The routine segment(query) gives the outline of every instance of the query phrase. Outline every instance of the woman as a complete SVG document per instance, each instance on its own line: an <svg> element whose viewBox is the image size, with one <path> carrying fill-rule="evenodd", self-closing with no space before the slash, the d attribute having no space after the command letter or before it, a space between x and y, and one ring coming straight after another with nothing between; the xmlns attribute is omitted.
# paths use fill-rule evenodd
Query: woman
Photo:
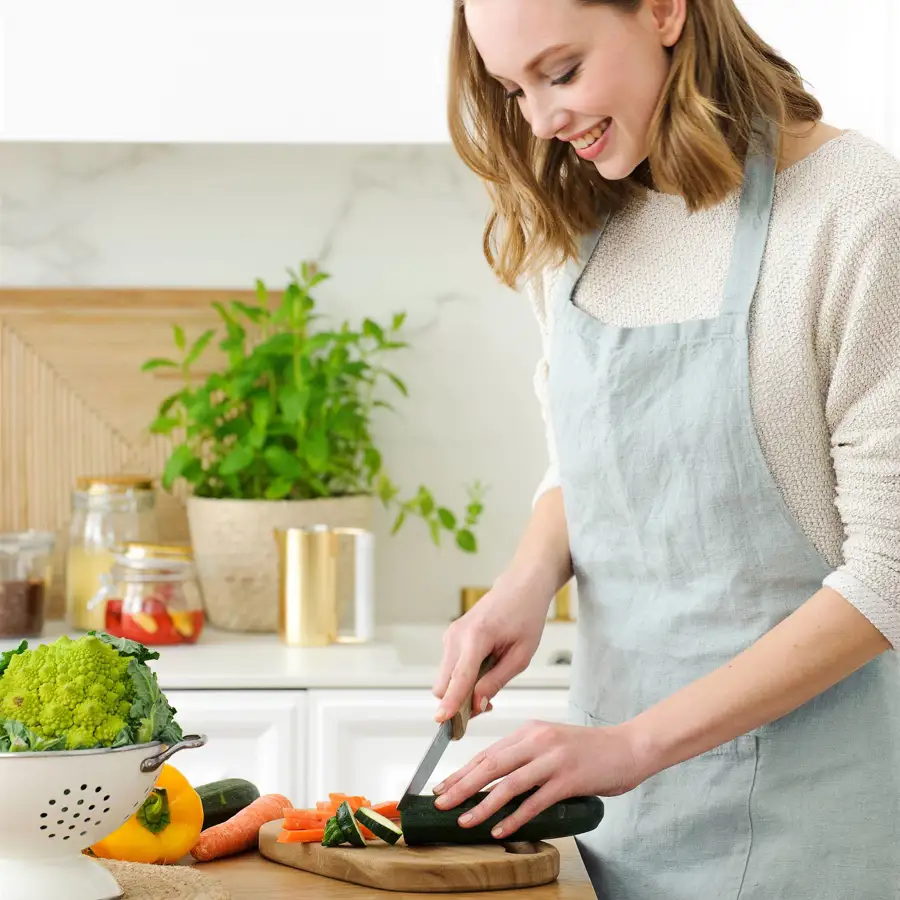
<svg viewBox="0 0 900 900"><path fill-rule="evenodd" d="M562 797L594 793L608 799L605 821L578 843L598 896L626 900L727 900L900 897L898 645L900 622L900 164L865 136L831 127L793 68L751 30L730 0L462 0L455 13L451 121L456 146L467 164L486 181L494 206L485 239L487 258L504 284L527 285L545 341L536 381L548 427L551 464L518 551L489 594L448 631L436 689L439 721L454 713L472 686L478 710L531 661L554 593L575 574L579 596L579 641L571 679L572 725L532 724L500 741L436 788L438 805L451 809L480 788L496 785L462 827L483 821L514 795L539 788L495 833L512 837L523 823ZM491 653L498 663L475 684L480 664Z"/></svg>

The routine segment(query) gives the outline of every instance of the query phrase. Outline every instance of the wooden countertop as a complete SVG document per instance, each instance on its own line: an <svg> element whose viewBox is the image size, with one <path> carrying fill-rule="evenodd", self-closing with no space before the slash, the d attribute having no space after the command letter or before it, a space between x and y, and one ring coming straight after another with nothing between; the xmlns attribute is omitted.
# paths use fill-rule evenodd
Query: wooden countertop
<svg viewBox="0 0 900 900"><path fill-rule="evenodd" d="M386 900L409 900L427 897L446 897L455 900L483 900L487 897L500 898L514 894L522 900L595 900L595 895L573 839L550 841L557 846L561 854L561 871L557 882L542 887L504 891L446 894L442 895L398 892L382 892L307 873L271 862L254 853L210 863L194 864L198 870L218 879L231 894L233 900L294 900L298 897L314 897L318 900L358 900L365 897L382 897Z"/></svg>

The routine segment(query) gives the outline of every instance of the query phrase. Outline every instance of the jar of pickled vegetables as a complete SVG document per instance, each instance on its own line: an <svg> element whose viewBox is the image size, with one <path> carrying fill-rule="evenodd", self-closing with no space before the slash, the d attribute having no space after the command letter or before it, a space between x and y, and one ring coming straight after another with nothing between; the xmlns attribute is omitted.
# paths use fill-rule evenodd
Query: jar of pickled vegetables
<svg viewBox="0 0 900 900"><path fill-rule="evenodd" d="M192 644L199 639L206 621L191 548L186 545L131 542L113 549L114 563L109 573L102 578L103 584L88 606L102 608L104 612L104 628L109 634L150 645Z"/></svg>
<svg viewBox="0 0 900 900"><path fill-rule="evenodd" d="M71 627L84 630L102 630L105 626L105 612L101 606L89 604L96 596L101 586L101 576L109 572L114 562L112 547L127 541L154 541L158 538L155 508L156 496L151 479L146 476L79 477L72 495L72 513L66 562L66 618Z"/></svg>

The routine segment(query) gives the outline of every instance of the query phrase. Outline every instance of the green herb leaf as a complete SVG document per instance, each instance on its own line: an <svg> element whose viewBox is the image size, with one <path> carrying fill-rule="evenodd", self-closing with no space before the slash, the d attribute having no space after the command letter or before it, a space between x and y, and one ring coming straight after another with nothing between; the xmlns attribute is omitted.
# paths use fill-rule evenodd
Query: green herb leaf
<svg viewBox="0 0 900 900"><path fill-rule="evenodd" d="M405 522L406 518L406 512L402 509L398 514L391 529L391 533L395 534L399 532Z"/></svg>
<svg viewBox="0 0 900 900"><path fill-rule="evenodd" d="M392 373L388 372L387 376L403 396L408 396L408 390L406 384L398 377Z"/></svg>
<svg viewBox="0 0 900 900"><path fill-rule="evenodd" d="M164 488L168 491L180 476L185 468L194 458L191 448L185 444L180 444L175 449L165 465L161 481Z"/></svg>
<svg viewBox="0 0 900 900"><path fill-rule="evenodd" d="M221 475L231 475L241 472L252 464L254 458L254 454L251 448L242 445L238 445L226 455L219 469Z"/></svg>
<svg viewBox="0 0 900 900"><path fill-rule="evenodd" d="M265 499L274 500L284 499L293 491L294 482L291 478L279 477L270 483L265 492Z"/></svg>
<svg viewBox="0 0 900 900"><path fill-rule="evenodd" d="M180 325L174 324L173 329L174 339L176 346L179 350L184 350L186 347L186 336L183 329Z"/></svg>
<svg viewBox="0 0 900 900"><path fill-rule="evenodd" d="M320 472L324 470L328 462L329 448L328 438L324 431L316 431L311 434L304 444L303 449L306 460L311 469L316 472Z"/></svg>
<svg viewBox="0 0 900 900"><path fill-rule="evenodd" d="M147 372L162 368L178 368L178 364L174 361L166 358L152 358L144 363L141 367L141 372Z"/></svg>
<svg viewBox="0 0 900 900"><path fill-rule="evenodd" d="M455 530L457 522L456 516L449 509L441 507L437 511L438 517L442 526L448 530Z"/></svg>
<svg viewBox="0 0 900 900"><path fill-rule="evenodd" d="M407 316L407 312L401 312L393 315L391 330L395 332L401 329L406 320Z"/></svg>
<svg viewBox="0 0 900 900"><path fill-rule="evenodd" d="M270 445L264 452L264 459L275 474L293 480L299 479L303 473L303 465L297 456L280 445Z"/></svg>
<svg viewBox="0 0 900 900"><path fill-rule="evenodd" d="M465 552L470 553L476 552L477 546L477 542L473 533L467 529L462 529L456 533L456 542L459 548Z"/></svg>
<svg viewBox="0 0 900 900"><path fill-rule="evenodd" d="M155 434L168 434L180 424L177 418L165 416L159 416L150 424L150 433Z"/></svg>
<svg viewBox="0 0 900 900"><path fill-rule="evenodd" d="M209 329L202 334L193 344L184 362L184 367L189 368L201 355L215 334L215 329Z"/></svg>

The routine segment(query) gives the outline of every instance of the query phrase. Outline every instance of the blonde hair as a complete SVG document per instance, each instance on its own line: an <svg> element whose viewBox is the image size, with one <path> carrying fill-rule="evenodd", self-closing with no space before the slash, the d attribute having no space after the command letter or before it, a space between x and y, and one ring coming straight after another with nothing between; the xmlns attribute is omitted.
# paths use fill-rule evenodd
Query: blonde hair
<svg viewBox="0 0 900 900"><path fill-rule="evenodd" d="M488 74L466 27L463 0L456 0L450 60L449 124L452 141L463 162L485 182L493 207L484 231L483 250L489 264L502 283L514 288L522 276L536 274L543 266L557 264L574 255L580 237L595 227L603 210L615 211L646 189L649 173L659 189L682 194L689 209L695 210L719 203L743 180L743 159L756 120L761 117L783 130L789 121L818 122L823 108L805 88L797 70L759 37L745 21L732 0L689 0L684 28L671 53L671 68L650 126L648 162L625 180L605 181L593 165L582 162L570 146L558 140L537 140L515 103L509 101L503 88ZM644 0L572 0L584 4L606 4L627 12L636 12Z"/></svg>

